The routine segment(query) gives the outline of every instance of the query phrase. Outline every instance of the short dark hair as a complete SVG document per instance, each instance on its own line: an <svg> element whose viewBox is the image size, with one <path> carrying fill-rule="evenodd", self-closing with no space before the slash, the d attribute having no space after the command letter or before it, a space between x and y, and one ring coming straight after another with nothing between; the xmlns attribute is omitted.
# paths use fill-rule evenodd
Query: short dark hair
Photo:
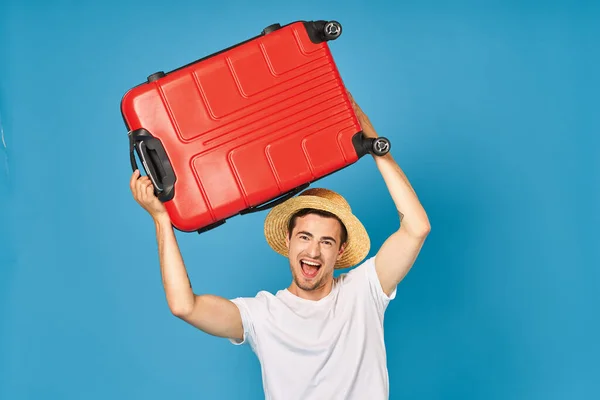
<svg viewBox="0 0 600 400"><path fill-rule="evenodd" d="M297 218L305 216L309 214L315 214L323 217L336 219L340 223L341 229L341 241L340 245L344 244L347 240L348 237L347 230L344 224L338 216L330 212L322 210L310 208L304 208L297 211L293 214L289 220L288 225L288 236L291 237L292 232L295 226Z"/></svg>

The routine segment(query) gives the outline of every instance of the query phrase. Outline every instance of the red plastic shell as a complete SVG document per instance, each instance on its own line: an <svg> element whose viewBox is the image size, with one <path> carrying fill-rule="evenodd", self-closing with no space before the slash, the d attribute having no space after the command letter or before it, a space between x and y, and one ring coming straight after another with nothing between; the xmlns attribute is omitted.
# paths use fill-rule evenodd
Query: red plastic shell
<svg viewBox="0 0 600 400"><path fill-rule="evenodd" d="M130 131L143 127L162 142L176 176L173 199L164 202L174 226L181 231L193 231L232 216L247 208L267 202L305 183L312 182L356 162L358 157L351 140L361 129L327 42L316 44L311 41L302 22L296 22L169 73L161 79L134 87L122 99L122 115Z"/></svg>

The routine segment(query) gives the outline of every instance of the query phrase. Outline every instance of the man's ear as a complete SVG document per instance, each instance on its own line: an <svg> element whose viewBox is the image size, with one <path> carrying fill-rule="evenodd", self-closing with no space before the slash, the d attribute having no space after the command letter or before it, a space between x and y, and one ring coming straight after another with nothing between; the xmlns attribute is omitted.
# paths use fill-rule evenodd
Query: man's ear
<svg viewBox="0 0 600 400"><path fill-rule="evenodd" d="M339 251L338 252L338 260L342 256L346 248L347 244L348 243L343 243L340 247Z"/></svg>
<svg viewBox="0 0 600 400"><path fill-rule="evenodd" d="M289 250L290 238L289 233L286 233L285 238L286 246Z"/></svg>

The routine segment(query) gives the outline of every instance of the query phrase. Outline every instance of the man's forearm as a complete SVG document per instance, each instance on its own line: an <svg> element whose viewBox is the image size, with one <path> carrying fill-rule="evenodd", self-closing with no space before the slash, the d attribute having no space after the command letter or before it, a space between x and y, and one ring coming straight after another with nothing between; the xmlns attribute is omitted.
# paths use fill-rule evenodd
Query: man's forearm
<svg viewBox="0 0 600 400"><path fill-rule="evenodd" d="M184 315L188 313L194 308L195 296L192 290L191 285L172 225L168 217L162 217L154 220L156 228L156 233L162 281L164 288L168 305L172 313L176 315Z"/></svg>
<svg viewBox="0 0 600 400"><path fill-rule="evenodd" d="M395 161L390 152L384 156L374 156L375 161L398 211L401 223L401 227L414 236L421 236L427 234L430 228L428 217L408 179L400 167Z"/></svg>

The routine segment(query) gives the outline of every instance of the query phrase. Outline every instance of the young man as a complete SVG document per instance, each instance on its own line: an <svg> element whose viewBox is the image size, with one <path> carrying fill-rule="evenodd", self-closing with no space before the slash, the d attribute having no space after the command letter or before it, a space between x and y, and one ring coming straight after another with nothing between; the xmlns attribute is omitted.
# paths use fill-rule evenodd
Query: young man
<svg viewBox="0 0 600 400"><path fill-rule="evenodd" d="M261 290L255 297L229 300L215 295L193 293L169 218L162 203L154 196L151 181L135 172L130 183L134 198L152 217L155 223L161 271L168 304L173 314L208 334L230 339L233 344L249 343L260 360L265 394L267 399L388 399L389 388L383 327L384 313L388 304L395 296L397 286L411 268L430 230L428 218L406 177L389 154L374 159L396 206L399 217L399 227L384 243L376 255L363 262L370 249L370 239L361 222L353 215L350 207L343 197L332 191L318 188L310 189L272 209L266 217L264 231L268 243L277 252L288 257L292 278L290 286L273 294ZM353 105L365 134L371 137L378 136L368 118L351 97ZM335 269L357 266L336 278L332 275Z"/></svg>

